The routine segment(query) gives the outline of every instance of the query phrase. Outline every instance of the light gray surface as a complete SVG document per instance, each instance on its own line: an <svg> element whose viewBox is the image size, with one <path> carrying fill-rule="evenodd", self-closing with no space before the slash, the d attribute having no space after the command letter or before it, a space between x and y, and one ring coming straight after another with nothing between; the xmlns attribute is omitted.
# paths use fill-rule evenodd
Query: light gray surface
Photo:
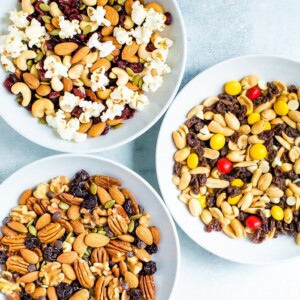
<svg viewBox="0 0 300 300"><path fill-rule="evenodd" d="M263 53L281 55L300 60L300 37L299 33L300 21L299 17L300 5L300 0L254 0L250 1L240 0L192 0L179 0L186 24L188 39L188 57L185 77L182 86L198 73L208 67L225 59L240 55ZM178 228L182 250L182 264L180 276L174 299L253 299L298 299L298 280L300 265L300 260L273 266L247 266L228 262L209 253L192 242L182 231ZM37 159L56 154L55 152L42 148L27 141L15 132L0 119L0 182L19 168ZM114 159L128 166L140 174L158 189L155 173L155 145L160 123L135 141L125 146L101 155ZM1 110L6 111L3 106Z"/></svg>

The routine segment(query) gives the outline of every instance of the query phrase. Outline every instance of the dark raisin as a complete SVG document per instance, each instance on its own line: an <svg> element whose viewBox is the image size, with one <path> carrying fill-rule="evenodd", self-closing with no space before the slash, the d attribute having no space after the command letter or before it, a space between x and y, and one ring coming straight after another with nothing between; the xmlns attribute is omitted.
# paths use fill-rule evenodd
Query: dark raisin
<svg viewBox="0 0 300 300"><path fill-rule="evenodd" d="M289 93L293 93L297 94L298 89L297 88L295 85L291 85L289 86L288 87L288 91Z"/></svg>
<svg viewBox="0 0 300 300"><path fill-rule="evenodd" d="M6 253L5 251L0 251L0 264L4 264L5 263L7 258Z"/></svg>
<svg viewBox="0 0 300 300"><path fill-rule="evenodd" d="M201 143L196 134L194 133L188 133L186 137L187 142L190 147L195 148L201 145L199 144Z"/></svg>
<svg viewBox="0 0 300 300"><path fill-rule="evenodd" d="M172 24L172 14L170 12L166 12L165 15L166 16L165 25L167 25L168 26Z"/></svg>
<svg viewBox="0 0 300 300"><path fill-rule="evenodd" d="M72 187L71 191L74 196L77 197L82 197L83 195L82 189L78 186L73 186L75 187Z"/></svg>
<svg viewBox="0 0 300 300"><path fill-rule="evenodd" d="M128 216L132 216L134 213L132 207L132 205L131 200L127 199L128 200L125 200L123 207L126 212L128 215Z"/></svg>
<svg viewBox="0 0 300 300"><path fill-rule="evenodd" d="M151 261L143 263L143 267L141 271L142 274L147 275L151 275L155 274L157 270L156 263L154 261Z"/></svg>
<svg viewBox="0 0 300 300"><path fill-rule="evenodd" d="M300 132L296 129L293 128L289 126L288 125L285 131L286 134L290 137L295 137L295 138L300 136Z"/></svg>
<svg viewBox="0 0 300 300"><path fill-rule="evenodd" d="M44 251L43 255L45 260L49 262L53 262L56 261L57 257L61 254L61 251L58 249L54 247L46 247L44 250Z"/></svg>
<svg viewBox="0 0 300 300"><path fill-rule="evenodd" d="M25 293L21 295L20 300L32 300L33 298L28 294Z"/></svg>
<svg viewBox="0 0 300 300"><path fill-rule="evenodd" d="M73 292L73 287L70 285L66 283L60 283L56 288L56 292L59 299L63 300L67 299L71 297Z"/></svg>
<svg viewBox="0 0 300 300"><path fill-rule="evenodd" d="M232 197L232 198L237 196L241 194L241 192L240 188L232 186L230 188L229 186L227 190L228 192L230 197Z"/></svg>
<svg viewBox="0 0 300 300"><path fill-rule="evenodd" d="M104 231L106 232L106 236L110 238L114 237L114 233L112 232L108 226L104 226Z"/></svg>
<svg viewBox="0 0 300 300"><path fill-rule="evenodd" d="M152 254L150 255L154 254L158 252L158 247L154 242L153 244L146 247L146 251L150 254Z"/></svg>
<svg viewBox="0 0 300 300"><path fill-rule="evenodd" d="M143 72L144 68L144 67L142 63L131 63L129 67L130 67L131 70L135 73L139 73Z"/></svg>
<svg viewBox="0 0 300 300"><path fill-rule="evenodd" d="M82 289L82 287L78 281L74 281L73 283L72 281L72 286L74 294L76 291L77 293L77 291Z"/></svg>
<svg viewBox="0 0 300 300"><path fill-rule="evenodd" d="M82 205L82 207L89 210L93 210L97 205L97 196L93 195L89 195L84 201Z"/></svg>
<svg viewBox="0 0 300 300"><path fill-rule="evenodd" d="M142 293L140 289L130 289L128 292L128 294L130 298L130 300L141 300L142 298Z"/></svg>
<svg viewBox="0 0 300 300"><path fill-rule="evenodd" d="M273 130L274 130L275 135L282 135L282 131L285 130L286 126L286 124L282 123L280 123L276 125Z"/></svg>
<svg viewBox="0 0 300 300"><path fill-rule="evenodd" d="M208 207L212 207L215 206L216 202L215 195L209 194L206 199L207 201L207 205Z"/></svg>
<svg viewBox="0 0 300 300"><path fill-rule="evenodd" d="M195 149L195 153L197 154L199 158L202 158L204 154L204 150L202 146L200 146Z"/></svg>
<svg viewBox="0 0 300 300"><path fill-rule="evenodd" d="M207 225L205 226L204 230L209 233L213 231L221 231L222 229L222 227L219 221L218 220L214 220L212 221Z"/></svg>
<svg viewBox="0 0 300 300"><path fill-rule="evenodd" d="M126 68L128 64L126 61L122 60L118 60L117 64L119 68L123 69L127 69Z"/></svg>
<svg viewBox="0 0 300 300"><path fill-rule="evenodd" d="M39 248L41 246L40 242L38 238L34 236L28 236L30 237L26 237L25 241L25 245L27 249Z"/></svg>
<svg viewBox="0 0 300 300"><path fill-rule="evenodd" d="M185 122L185 125L189 128L193 127L193 126L199 122L202 122L200 121L202 120L197 117L193 117L189 119Z"/></svg>

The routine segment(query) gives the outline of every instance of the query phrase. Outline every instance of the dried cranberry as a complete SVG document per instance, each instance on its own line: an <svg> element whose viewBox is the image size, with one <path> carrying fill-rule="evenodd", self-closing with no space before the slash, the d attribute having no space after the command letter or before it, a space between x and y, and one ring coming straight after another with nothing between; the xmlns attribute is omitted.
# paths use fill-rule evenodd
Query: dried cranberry
<svg viewBox="0 0 300 300"><path fill-rule="evenodd" d="M62 95L58 92L51 92L48 97L49 97L50 100L54 100L60 97Z"/></svg>
<svg viewBox="0 0 300 300"><path fill-rule="evenodd" d="M135 110L126 105L122 112L122 115L120 117L121 119L126 120L133 118L135 113Z"/></svg>
<svg viewBox="0 0 300 300"><path fill-rule="evenodd" d="M142 293L140 289L130 289L128 292L128 294L130 298L130 300L138 300L142 299Z"/></svg>
<svg viewBox="0 0 300 300"><path fill-rule="evenodd" d="M129 67L130 67L131 70L135 73L141 73L144 69L144 67L142 63L131 63Z"/></svg>
<svg viewBox="0 0 300 300"><path fill-rule="evenodd" d="M0 251L0 264L4 264L6 261L7 255L6 257L6 252L4 251Z"/></svg>
<svg viewBox="0 0 300 300"><path fill-rule="evenodd" d="M146 50L149 52L153 52L156 48L152 43L150 43L146 46Z"/></svg>
<svg viewBox="0 0 300 300"><path fill-rule="evenodd" d="M72 91L74 95L79 97L80 98L84 99L86 96L84 92L80 89L78 88L74 88Z"/></svg>
<svg viewBox="0 0 300 300"><path fill-rule="evenodd" d="M79 118L79 117L82 113L83 112L83 108L82 108L78 106L76 107L75 107L73 111L72 110L71 115L76 117Z"/></svg>
<svg viewBox="0 0 300 300"><path fill-rule="evenodd" d="M108 134L108 133L110 129L110 128L107 124L104 130L101 135L103 136L104 135Z"/></svg>
<svg viewBox="0 0 300 300"><path fill-rule="evenodd" d="M156 263L154 261L151 261L143 263L142 274L147 275L151 275L155 274L157 270Z"/></svg>
<svg viewBox="0 0 300 300"><path fill-rule="evenodd" d="M10 92L11 92L11 88L16 82L20 82L19 81L18 77L14 74L10 74L8 78L4 81L4 85L6 89Z"/></svg>
<svg viewBox="0 0 300 300"><path fill-rule="evenodd" d="M41 11L40 5L43 4L43 1L39 1L35 3L35 9L39 14L39 15L43 16L45 13L42 9Z"/></svg>
<svg viewBox="0 0 300 300"><path fill-rule="evenodd" d="M61 254L61 251L58 249L54 247L48 247L44 249L44 253L43 255L45 260L49 262L53 262L56 261L57 257Z"/></svg>
<svg viewBox="0 0 300 300"><path fill-rule="evenodd" d="M119 26L123 28L124 28L125 24L124 23L126 19L126 14L122 13L119 15Z"/></svg>
<svg viewBox="0 0 300 300"><path fill-rule="evenodd" d="M68 299L72 296L73 291L73 287L70 285L66 283L60 283L56 288L56 292L59 299L63 300Z"/></svg>
<svg viewBox="0 0 300 300"><path fill-rule="evenodd" d="M153 244L146 247L146 251L150 254L154 254L158 252L158 247L154 242Z"/></svg>
<svg viewBox="0 0 300 300"><path fill-rule="evenodd" d="M126 69L126 68L128 64L126 61L122 60L118 60L117 63L118 67L122 69Z"/></svg>
<svg viewBox="0 0 300 300"><path fill-rule="evenodd" d="M30 236L25 239L25 245L27 249L39 248L41 244L40 243L39 239L37 237L33 236Z"/></svg>
<svg viewBox="0 0 300 300"><path fill-rule="evenodd" d="M165 25L169 25L168 26L172 24L172 18L173 20L172 15L170 12L166 12L165 14L166 18Z"/></svg>
<svg viewBox="0 0 300 300"><path fill-rule="evenodd" d="M84 201L82 205L82 207L89 210L93 210L97 205L97 197L93 195L89 195Z"/></svg>

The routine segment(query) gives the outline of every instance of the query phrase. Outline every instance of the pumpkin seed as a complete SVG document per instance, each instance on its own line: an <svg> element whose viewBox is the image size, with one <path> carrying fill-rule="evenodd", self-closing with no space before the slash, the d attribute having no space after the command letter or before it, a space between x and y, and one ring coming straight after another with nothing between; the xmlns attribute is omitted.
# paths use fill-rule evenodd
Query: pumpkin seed
<svg viewBox="0 0 300 300"><path fill-rule="evenodd" d="M119 5L114 5L113 8L118 12L122 10L122 7Z"/></svg>
<svg viewBox="0 0 300 300"><path fill-rule="evenodd" d="M27 228L33 224L34 220L32 220L27 224Z"/></svg>
<svg viewBox="0 0 300 300"><path fill-rule="evenodd" d="M109 4L112 6L114 4L115 0L109 0Z"/></svg>
<svg viewBox="0 0 300 300"><path fill-rule="evenodd" d="M109 55L105 58L110 61L112 61L114 58L114 56L110 54L111 55Z"/></svg>
<svg viewBox="0 0 300 300"><path fill-rule="evenodd" d="M83 3L79 8L79 10L84 10L86 7L85 3L84 5Z"/></svg>
<svg viewBox="0 0 300 300"><path fill-rule="evenodd" d="M96 195L97 191L98 188L96 184L92 182L90 185L90 193L94 195Z"/></svg>
<svg viewBox="0 0 300 300"><path fill-rule="evenodd" d="M136 214L138 215L134 215L129 218L132 220L137 220L141 218L142 216L142 214Z"/></svg>
<svg viewBox="0 0 300 300"><path fill-rule="evenodd" d="M30 67L33 65L33 61L32 60L28 60L27 62L27 66Z"/></svg>
<svg viewBox="0 0 300 300"><path fill-rule="evenodd" d="M84 28L83 33L84 34L86 35L90 33L92 28L91 25L88 25Z"/></svg>
<svg viewBox="0 0 300 300"><path fill-rule="evenodd" d="M59 205L59 209L60 208L63 210L68 210L70 206L67 204L63 202L62 201Z"/></svg>
<svg viewBox="0 0 300 300"><path fill-rule="evenodd" d="M134 222L135 221L131 220L128 226L128 232L131 233L134 229Z"/></svg>
<svg viewBox="0 0 300 300"><path fill-rule="evenodd" d="M42 60L44 56L45 55L41 52L39 53L38 53L35 59L36 64L37 63L41 61L42 61Z"/></svg>
<svg viewBox="0 0 300 300"><path fill-rule="evenodd" d="M40 118L39 119L39 123L42 124L46 124L46 121L44 117Z"/></svg>
<svg viewBox="0 0 300 300"><path fill-rule="evenodd" d="M105 236L106 234L106 232L104 231L98 231L98 233Z"/></svg>
<svg viewBox="0 0 300 300"><path fill-rule="evenodd" d="M106 210L107 209L108 209L114 206L115 202L115 200L109 200L111 201L107 201L104 206Z"/></svg>
<svg viewBox="0 0 300 300"><path fill-rule="evenodd" d="M118 0L117 2L119 3L117 4L124 5L126 0Z"/></svg>
<svg viewBox="0 0 300 300"><path fill-rule="evenodd" d="M68 239L71 237L73 237L73 233L71 231L67 236L65 240L66 241L68 242Z"/></svg>
<svg viewBox="0 0 300 300"><path fill-rule="evenodd" d="M46 261L42 261L41 265L40 266L41 269L46 263Z"/></svg>
<svg viewBox="0 0 300 300"><path fill-rule="evenodd" d="M23 97L17 97L16 100L18 103L22 102L23 101Z"/></svg>
<svg viewBox="0 0 300 300"><path fill-rule="evenodd" d="M49 33L53 36L58 36L60 31L59 29L55 29Z"/></svg>
<svg viewBox="0 0 300 300"><path fill-rule="evenodd" d="M147 62L141 58L139 60L140 63L145 64Z"/></svg>
<svg viewBox="0 0 300 300"><path fill-rule="evenodd" d="M118 129L122 127L123 127L123 125L125 124L122 123L118 124L112 127L112 129L116 130L114 129Z"/></svg>
<svg viewBox="0 0 300 300"><path fill-rule="evenodd" d="M37 229L32 225L28 227L28 229L30 233L31 234L35 236L37 235Z"/></svg>
<svg viewBox="0 0 300 300"><path fill-rule="evenodd" d="M41 10L46 12L50 11L50 9L48 5L44 3L40 4L39 6Z"/></svg>
<svg viewBox="0 0 300 300"><path fill-rule="evenodd" d="M92 232L95 233L97 233L98 229L96 228L97 227L93 228Z"/></svg>
<svg viewBox="0 0 300 300"><path fill-rule="evenodd" d="M132 80L133 85L137 86L139 82L139 81L141 78L141 76L140 75L136 75L135 77L134 75L133 82Z"/></svg>
<svg viewBox="0 0 300 300"><path fill-rule="evenodd" d="M143 82L144 84L142 77L139 81L138 85L141 90L142 88Z"/></svg>
<svg viewBox="0 0 300 300"><path fill-rule="evenodd" d="M35 97L38 99L42 99L43 97L37 94L35 94Z"/></svg>
<svg viewBox="0 0 300 300"><path fill-rule="evenodd" d="M40 262L39 262L34 266L36 266L36 270L39 270L40 266Z"/></svg>
<svg viewBox="0 0 300 300"><path fill-rule="evenodd" d="M51 17L49 16L44 15L43 17L42 15L42 19L45 23L50 24L51 22Z"/></svg>
<svg viewBox="0 0 300 300"><path fill-rule="evenodd" d="M127 74L132 77L136 76L135 75L135 74L132 70L131 68L127 67L126 70Z"/></svg>

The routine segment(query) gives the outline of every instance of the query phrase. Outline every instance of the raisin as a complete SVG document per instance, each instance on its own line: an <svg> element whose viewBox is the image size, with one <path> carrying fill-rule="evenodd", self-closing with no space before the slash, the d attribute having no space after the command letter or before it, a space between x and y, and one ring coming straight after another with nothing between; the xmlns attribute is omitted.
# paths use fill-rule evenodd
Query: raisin
<svg viewBox="0 0 300 300"><path fill-rule="evenodd" d="M23 300L32 300L33 298L28 294L25 293L21 295L20 299Z"/></svg>
<svg viewBox="0 0 300 300"><path fill-rule="evenodd" d="M56 288L56 292L59 299L63 300L67 299L71 297L73 292L73 287L70 285L66 283L60 283Z"/></svg>
<svg viewBox="0 0 300 300"><path fill-rule="evenodd" d="M194 133L188 133L186 137L187 142L190 147L195 148L201 145L199 144L201 143L196 134Z"/></svg>
<svg viewBox="0 0 300 300"><path fill-rule="evenodd" d="M189 128L190 128L194 125L200 121L201 121L200 119L196 117L193 117L189 119L185 122L185 125Z"/></svg>
<svg viewBox="0 0 300 300"><path fill-rule="evenodd" d="M289 93L293 93L297 94L297 90L298 91L296 86L295 85L292 85L288 86L288 91Z"/></svg>
<svg viewBox="0 0 300 300"><path fill-rule="evenodd" d="M130 300L138 300L142 299L142 293L140 289L130 289L128 292L128 294L130 298Z"/></svg>
<svg viewBox="0 0 300 300"><path fill-rule="evenodd" d="M61 254L61 251L58 249L54 247L48 247L44 249L44 253L43 255L45 260L49 262L53 262L56 261L57 257Z"/></svg>
<svg viewBox="0 0 300 300"><path fill-rule="evenodd" d="M222 229L222 227L219 221L218 220L214 220L212 221L207 225L205 226L204 230L209 233L213 231L221 231Z"/></svg>
<svg viewBox="0 0 300 300"><path fill-rule="evenodd" d="M154 254L158 252L158 247L154 242L153 244L146 247L146 251L150 254Z"/></svg>
<svg viewBox="0 0 300 300"><path fill-rule="evenodd" d="M72 282L73 293L76 293L77 291L82 289L82 287L78 281L73 281L75 282Z"/></svg>
<svg viewBox="0 0 300 300"><path fill-rule="evenodd" d="M89 210L93 210L97 205L97 196L93 195L89 195L84 201L82 205L82 207Z"/></svg>
<svg viewBox="0 0 300 300"><path fill-rule="evenodd" d="M293 127L288 126L285 131L286 134L290 137L295 137L295 138L300 136L300 132L296 129L292 128Z"/></svg>
<svg viewBox="0 0 300 300"><path fill-rule="evenodd" d="M141 273L145 275L151 275L155 274L157 270L156 263L154 261L151 261L143 263L143 267Z"/></svg>
<svg viewBox="0 0 300 300"><path fill-rule="evenodd" d="M28 236L30 237L26 237L25 241L25 245L27 249L39 248L41 246L40 242L38 238L34 236Z"/></svg>
<svg viewBox="0 0 300 300"><path fill-rule="evenodd" d="M134 214L134 212L133 212L131 200L127 199L128 200L125 200L123 207L126 212L128 215L129 216L135 215Z"/></svg>
<svg viewBox="0 0 300 300"><path fill-rule="evenodd" d="M172 14L170 12L166 12L165 15L166 19L165 24L166 25L168 26L172 24Z"/></svg>
<svg viewBox="0 0 300 300"><path fill-rule="evenodd" d="M4 251L0 251L0 264L4 264L6 261L7 255L6 257L6 252Z"/></svg>

